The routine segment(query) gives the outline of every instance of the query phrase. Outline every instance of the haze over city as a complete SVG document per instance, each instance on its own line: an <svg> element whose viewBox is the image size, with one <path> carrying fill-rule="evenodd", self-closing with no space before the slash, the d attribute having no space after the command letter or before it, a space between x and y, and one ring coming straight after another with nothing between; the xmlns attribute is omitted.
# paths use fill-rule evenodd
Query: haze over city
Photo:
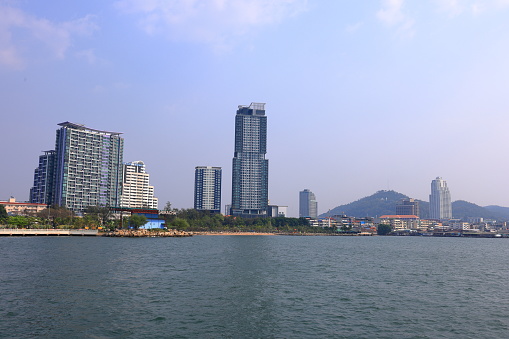
<svg viewBox="0 0 509 339"><path fill-rule="evenodd" d="M319 213L387 188L427 202L432 180L439 176L447 181L453 200L465 200L481 205L509 206L509 161L505 155L509 105L509 0L472 1L468 0L327 2L307 0L255 1L143 1L139 0L70 2L0 1L0 105L4 160L0 169L0 199L13 195L18 200L27 200L40 153L54 148L56 125L67 120L93 128L125 133L124 162L143 160L162 209L167 200L176 208L193 207L194 166L219 166L223 168L223 205L230 203L235 111L238 105L264 102L268 121L269 203L289 206L289 216L298 216L298 193L306 187L316 194Z"/></svg>

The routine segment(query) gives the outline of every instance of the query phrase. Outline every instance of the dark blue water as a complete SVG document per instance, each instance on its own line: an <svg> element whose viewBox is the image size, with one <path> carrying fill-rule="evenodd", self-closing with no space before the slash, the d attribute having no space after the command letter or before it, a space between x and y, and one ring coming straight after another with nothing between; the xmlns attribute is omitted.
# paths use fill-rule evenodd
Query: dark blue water
<svg viewBox="0 0 509 339"><path fill-rule="evenodd" d="M474 239L406 237L301 237L279 236L196 236L191 238L106 238L52 237L0 238L0 337L13 338L309 338L319 337L340 338L509 338L509 308L507 259L509 255L509 239Z"/></svg>

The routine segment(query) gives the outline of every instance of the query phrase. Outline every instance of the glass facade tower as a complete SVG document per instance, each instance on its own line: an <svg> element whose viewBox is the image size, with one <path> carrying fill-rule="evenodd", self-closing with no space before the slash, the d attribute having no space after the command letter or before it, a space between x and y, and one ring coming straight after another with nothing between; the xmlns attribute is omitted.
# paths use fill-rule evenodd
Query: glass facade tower
<svg viewBox="0 0 509 339"><path fill-rule="evenodd" d="M443 220L452 219L452 209L451 198L449 190L446 181L439 177L438 177L431 183L430 206L430 219Z"/></svg>
<svg viewBox="0 0 509 339"><path fill-rule="evenodd" d="M30 202L32 203L51 204L53 200L54 173L55 167L55 160L56 158L54 149L49 151L44 151L43 155L39 156L39 166L35 169L34 176L34 186L30 190Z"/></svg>
<svg viewBox="0 0 509 339"><path fill-rule="evenodd" d="M299 217L311 218L316 219L317 217L317 203L316 199L315 194L308 189L305 189L299 193Z"/></svg>
<svg viewBox="0 0 509 339"><path fill-rule="evenodd" d="M235 119L235 142L232 177L232 199L231 214L246 217L266 216L268 205L268 161L265 157L267 146L267 118L265 115L265 103L252 103L248 106L239 105Z"/></svg>

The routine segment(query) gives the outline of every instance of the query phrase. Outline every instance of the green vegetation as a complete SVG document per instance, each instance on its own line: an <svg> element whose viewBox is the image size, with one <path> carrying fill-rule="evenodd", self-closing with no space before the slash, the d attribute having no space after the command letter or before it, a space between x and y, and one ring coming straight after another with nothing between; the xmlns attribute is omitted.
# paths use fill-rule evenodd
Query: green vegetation
<svg viewBox="0 0 509 339"><path fill-rule="evenodd" d="M251 218L247 219L231 216L224 216L220 214L212 214L208 212L193 210L195 209L182 209L176 211L175 215L165 215L167 228L175 228L179 230L194 231L214 231L237 232L298 232L296 233L305 232L314 233L333 232L333 230L323 229L309 226L308 220L304 218L287 218L283 217L273 218Z"/></svg>
<svg viewBox="0 0 509 339"><path fill-rule="evenodd" d="M129 226L135 228L133 229L137 229L147 223L147 219L144 215L134 214L128 218L128 224Z"/></svg>
<svg viewBox="0 0 509 339"><path fill-rule="evenodd" d="M387 235L392 232L392 227L390 225L384 224L379 224L377 228L377 234L380 235Z"/></svg>
<svg viewBox="0 0 509 339"><path fill-rule="evenodd" d="M165 219L167 229L175 229L188 231L261 232L302 233L335 233L337 229L314 227L310 226L308 220L304 218L288 218L284 217L270 218L252 218L246 219L233 216L228 216L190 209L171 209L171 204L166 205L171 214L162 214L160 217ZM71 210L58 206L51 206L34 216L8 216L2 224L6 227L21 228L58 228L81 229L85 228L111 230L130 227L139 228L147 222L147 218L142 215L133 215L123 218L122 222L114 218L112 214L106 207L96 206L89 207L83 216L76 216Z"/></svg>
<svg viewBox="0 0 509 339"><path fill-rule="evenodd" d="M8 217L8 214L7 213L4 205L0 205L0 222L1 222L5 221Z"/></svg>

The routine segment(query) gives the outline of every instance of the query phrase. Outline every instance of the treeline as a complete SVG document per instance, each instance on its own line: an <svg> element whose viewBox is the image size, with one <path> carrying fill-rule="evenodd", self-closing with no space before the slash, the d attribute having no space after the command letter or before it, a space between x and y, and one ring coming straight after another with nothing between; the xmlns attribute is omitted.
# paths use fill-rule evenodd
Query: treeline
<svg viewBox="0 0 509 339"><path fill-rule="evenodd" d="M82 228L113 230L122 227L126 228L131 224L135 229L144 224L147 220L144 216L136 215L123 218L122 223L118 217L117 219L107 207L95 206L91 206L87 208L83 216L79 217L74 214L71 210L57 205L53 205L33 215L16 215L10 216L6 213L4 205L0 205L0 226L12 228L55 228L78 229L84 229Z"/></svg>
<svg viewBox="0 0 509 339"><path fill-rule="evenodd" d="M332 230L324 229L310 226L308 220L304 218L289 218L285 217L267 218L244 218L233 216L224 216L220 214L212 214L208 212L200 211L193 209L182 209L178 210L174 210L175 214L165 216L166 224L168 228L175 228L180 230L193 231L228 231L232 232L241 231L268 232L298 232L315 233L332 232Z"/></svg>
<svg viewBox="0 0 509 339"><path fill-rule="evenodd" d="M194 231L263 232L332 233L333 229L314 227L310 226L308 220L304 218L289 218L285 217L269 218L244 218L233 216L228 216L190 209L173 209L171 214L161 215L160 218L165 220L165 224L168 229L176 229L186 231ZM34 215L26 216L8 216L3 205L0 205L0 226L16 228L63 228L80 229L84 228L110 230L122 228L138 228L146 223L147 219L143 215L135 215L124 217L122 221L106 207L94 206L88 207L83 216L76 216L72 211L60 206L52 206Z"/></svg>

